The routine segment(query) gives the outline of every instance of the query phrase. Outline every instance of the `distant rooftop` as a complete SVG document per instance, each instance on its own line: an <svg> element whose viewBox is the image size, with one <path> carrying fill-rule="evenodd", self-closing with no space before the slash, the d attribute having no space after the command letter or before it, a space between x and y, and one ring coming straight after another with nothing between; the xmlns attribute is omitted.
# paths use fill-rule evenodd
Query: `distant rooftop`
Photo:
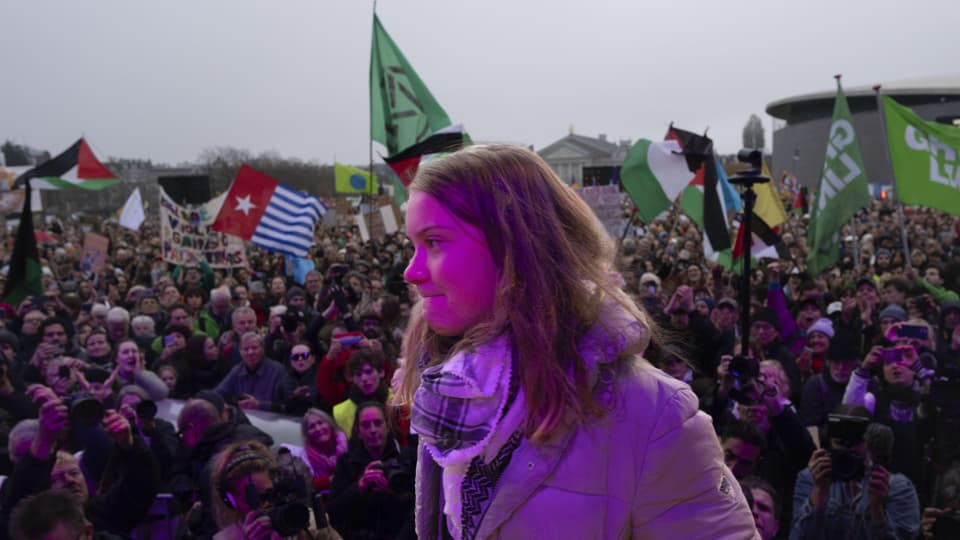
<svg viewBox="0 0 960 540"><path fill-rule="evenodd" d="M948 96L960 99L960 74L949 75L909 79L881 83L881 94L895 96ZM767 113L777 118L786 120L790 118L791 109L795 106L802 105L809 105L814 102L823 101L832 103L836 95L836 90L835 86L828 90L812 93L798 95L774 101L768 104L766 108ZM844 87L844 92L848 99L874 98L873 84L856 86Z"/></svg>

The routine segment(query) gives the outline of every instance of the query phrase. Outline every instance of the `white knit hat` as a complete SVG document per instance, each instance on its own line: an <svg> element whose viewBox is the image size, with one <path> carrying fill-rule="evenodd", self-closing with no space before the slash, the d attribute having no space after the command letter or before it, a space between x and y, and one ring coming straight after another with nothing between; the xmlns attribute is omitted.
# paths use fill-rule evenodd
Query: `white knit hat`
<svg viewBox="0 0 960 540"><path fill-rule="evenodd" d="M811 325L807 331L808 336L814 332L819 332L824 334L831 338L833 338L835 334L833 324L831 320L826 318L821 318Z"/></svg>

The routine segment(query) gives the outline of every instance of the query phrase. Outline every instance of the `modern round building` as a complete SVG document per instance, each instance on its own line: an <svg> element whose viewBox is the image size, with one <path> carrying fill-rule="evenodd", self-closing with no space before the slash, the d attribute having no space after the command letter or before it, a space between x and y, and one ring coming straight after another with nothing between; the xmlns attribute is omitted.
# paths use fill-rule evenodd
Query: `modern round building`
<svg viewBox="0 0 960 540"><path fill-rule="evenodd" d="M767 114L787 123L773 132L773 150L772 173L779 178L782 170L791 173L804 185L815 188L823 165L829 128L833 112L836 91L835 87L828 90L781 99L766 105ZM956 75L881 83L881 93L894 98L899 103L912 109L923 119L960 126L960 76ZM868 178L871 183L892 184L892 172L877 106L876 95L871 85L844 87Z"/></svg>

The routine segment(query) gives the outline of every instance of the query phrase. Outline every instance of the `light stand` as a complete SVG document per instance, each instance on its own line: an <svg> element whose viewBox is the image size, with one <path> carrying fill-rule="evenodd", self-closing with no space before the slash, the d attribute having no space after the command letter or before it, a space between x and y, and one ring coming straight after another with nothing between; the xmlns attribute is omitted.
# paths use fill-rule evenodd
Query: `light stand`
<svg viewBox="0 0 960 540"><path fill-rule="evenodd" d="M738 173L730 177L729 183L745 187L744 191L741 195L744 203L743 219L742 223L744 244L742 283L739 294L742 345L741 354L747 355L749 348L750 319L751 254L752 232L752 217L757 195L753 189L754 184L769 183L770 179L762 174L762 154L759 150L743 149L738 152L738 161L750 164L750 169Z"/></svg>

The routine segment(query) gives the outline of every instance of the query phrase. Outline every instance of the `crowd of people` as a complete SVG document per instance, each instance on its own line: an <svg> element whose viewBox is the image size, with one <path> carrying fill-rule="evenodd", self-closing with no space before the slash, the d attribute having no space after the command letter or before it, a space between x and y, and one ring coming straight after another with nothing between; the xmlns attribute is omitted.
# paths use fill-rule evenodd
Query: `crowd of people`
<svg viewBox="0 0 960 540"><path fill-rule="evenodd" d="M310 256L315 268L298 281L287 273L283 256L248 246L248 268L175 267L163 261L155 219L136 233L106 225L113 242L105 266L95 273L81 269L81 225L54 220L45 229L57 242L41 246L44 293L0 308L0 428L7 442L0 458L0 537L39 539L58 526L69 539L89 535L129 537L138 534L159 494L169 494L179 538L415 538L414 491L418 438L411 429L409 407L394 405L405 363L404 333L419 297L403 276L414 254L414 243L402 232L363 242L354 228L318 228ZM704 257L701 232L684 216L672 210L650 224L634 224L620 241L614 274L623 290L665 331L643 356L668 375L689 385L711 418L728 467L741 484L761 538L947 538L960 519L960 218L921 208L907 208L904 236L892 204L875 200L844 230L839 263L819 276L806 272L805 217L793 217L780 228L790 259L761 262L749 279L751 305L742 307L745 279ZM302 444L277 443L248 419L249 411L268 411L297 419L301 423ZM182 401L177 418L161 418L156 405L165 399ZM750 312L750 349L741 351L740 316ZM905 261L903 237L913 249Z"/></svg>

